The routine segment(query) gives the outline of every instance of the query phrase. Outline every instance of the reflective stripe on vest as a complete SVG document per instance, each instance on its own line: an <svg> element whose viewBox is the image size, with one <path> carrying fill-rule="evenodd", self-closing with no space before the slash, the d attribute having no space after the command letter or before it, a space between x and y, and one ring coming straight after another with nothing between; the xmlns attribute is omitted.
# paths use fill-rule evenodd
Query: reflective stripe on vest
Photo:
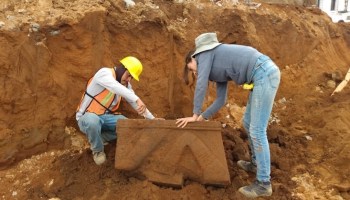
<svg viewBox="0 0 350 200"><path fill-rule="evenodd" d="M111 109L109 109L112 103L116 96L117 95L113 93L106 89L103 90L103 91L98 94L94 96L90 95L86 91L83 96L80 104L78 108L78 111L83 99L87 94L90 98L92 98L90 103L88 107L86 109L84 113L87 112L96 113L94 114L100 115L108 113L113 114L121 114L116 112L119 107L121 100L121 96L118 97L117 104ZM114 78L116 79L116 75L114 70L115 69L111 68L112 73ZM86 90L90 84L93 78L90 78L87 85Z"/></svg>

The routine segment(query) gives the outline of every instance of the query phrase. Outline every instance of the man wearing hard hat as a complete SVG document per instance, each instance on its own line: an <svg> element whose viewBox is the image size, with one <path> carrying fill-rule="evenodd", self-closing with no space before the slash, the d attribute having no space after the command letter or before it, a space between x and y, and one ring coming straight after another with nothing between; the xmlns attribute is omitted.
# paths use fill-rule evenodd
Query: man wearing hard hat
<svg viewBox="0 0 350 200"><path fill-rule="evenodd" d="M119 119L127 119L122 114L117 112L122 98L123 98L141 115L148 119L155 119L155 118L143 102L134 92L130 83L132 79L139 81L139 77L142 72L143 67L141 63L136 57L128 56L120 60L121 65L111 68L101 68L88 82L80 103L77 109L76 116L80 130L85 133L88 138L93 155L93 159L97 165L102 165L106 160L106 156L104 152L104 143L116 139L116 124Z"/></svg>

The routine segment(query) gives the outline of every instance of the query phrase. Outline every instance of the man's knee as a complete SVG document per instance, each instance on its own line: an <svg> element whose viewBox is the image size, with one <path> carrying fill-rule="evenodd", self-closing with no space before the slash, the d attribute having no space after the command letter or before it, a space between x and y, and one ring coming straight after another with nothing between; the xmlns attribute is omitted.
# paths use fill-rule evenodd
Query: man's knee
<svg viewBox="0 0 350 200"><path fill-rule="evenodd" d="M96 114L92 113L85 113L81 118L78 123L81 130L81 131L85 132L90 129L102 128L101 127L100 119Z"/></svg>

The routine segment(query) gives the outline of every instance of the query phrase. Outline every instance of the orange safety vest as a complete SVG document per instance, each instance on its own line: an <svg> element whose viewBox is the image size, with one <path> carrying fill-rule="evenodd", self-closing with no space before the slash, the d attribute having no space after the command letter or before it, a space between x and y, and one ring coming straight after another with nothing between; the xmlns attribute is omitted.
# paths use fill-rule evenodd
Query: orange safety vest
<svg viewBox="0 0 350 200"><path fill-rule="evenodd" d="M87 93L87 89L93 78L92 76L88 82L86 88L86 90L82 97L79 105L77 109L77 111L78 111L85 96L86 95L87 95L93 99L91 101L84 112L89 112L94 113L98 115L107 114L105 113L114 114L121 114L116 112L119 107L121 101L121 97L120 95L116 105L111 109L109 109L113 101L116 97L117 95L113 93L106 89L105 89L99 93L97 95L93 96ZM116 74L114 69L110 68L112 72L114 78L116 79Z"/></svg>

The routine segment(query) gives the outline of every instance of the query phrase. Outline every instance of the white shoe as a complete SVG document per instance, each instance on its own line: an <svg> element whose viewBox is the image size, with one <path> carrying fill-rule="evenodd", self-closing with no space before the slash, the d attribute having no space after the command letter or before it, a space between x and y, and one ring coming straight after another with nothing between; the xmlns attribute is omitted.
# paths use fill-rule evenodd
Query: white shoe
<svg viewBox="0 0 350 200"><path fill-rule="evenodd" d="M97 165L99 165L103 164L106 160L106 155L103 151L101 152L93 152L93 159Z"/></svg>

